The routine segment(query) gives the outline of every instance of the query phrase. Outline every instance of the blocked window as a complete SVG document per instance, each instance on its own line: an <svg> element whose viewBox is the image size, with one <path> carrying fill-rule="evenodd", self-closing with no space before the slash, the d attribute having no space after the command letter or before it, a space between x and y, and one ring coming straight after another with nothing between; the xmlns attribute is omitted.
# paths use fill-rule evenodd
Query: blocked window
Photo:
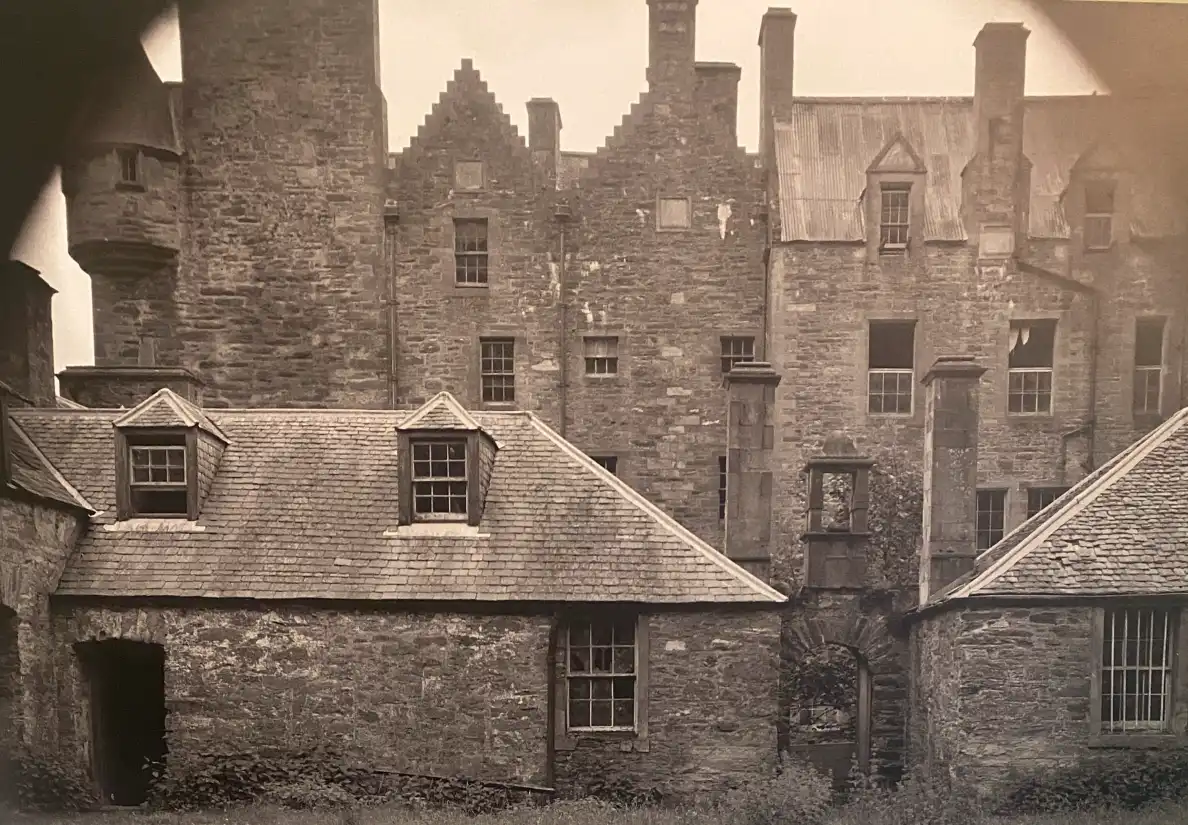
<svg viewBox="0 0 1188 825"><path fill-rule="evenodd" d="M1122 609L1104 609L1100 617L1101 670L1094 675L1100 699L1096 732L1100 734L1147 734L1168 732L1171 717L1174 664L1174 639L1178 615L1174 610L1129 607Z"/></svg>
<svg viewBox="0 0 1188 825"><path fill-rule="evenodd" d="M720 339L721 353L721 369L723 374L728 373L736 363L754 362L755 358L755 337L743 336L725 336Z"/></svg>
<svg viewBox="0 0 1188 825"><path fill-rule="evenodd" d="M619 346L619 341L617 337L611 336L589 336L584 339L585 374L591 376L613 376L618 374Z"/></svg>
<svg viewBox="0 0 1188 825"><path fill-rule="evenodd" d="M485 185L484 166L483 161L469 160L455 162L455 190L472 191L483 189Z"/></svg>
<svg viewBox="0 0 1188 825"><path fill-rule="evenodd" d="M872 414L887 414L906 415L911 414L913 406L914 376L914 342L915 321L873 321L869 324L868 347L868 412Z"/></svg>
<svg viewBox="0 0 1188 825"><path fill-rule="evenodd" d="M1092 251L1107 250L1111 246L1115 208L1115 195L1116 187L1113 181L1090 181L1085 183L1084 194L1084 208L1083 229L1085 249Z"/></svg>
<svg viewBox="0 0 1188 825"><path fill-rule="evenodd" d="M566 630L566 694L567 728L571 730L635 730L637 723L637 677L639 668L635 619L599 620L570 622Z"/></svg>
<svg viewBox="0 0 1188 825"><path fill-rule="evenodd" d="M1144 414L1159 413L1161 406L1161 398L1164 355L1163 351L1165 322L1163 318L1141 318L1136 321L1133 399L1133 409L1135 413Z"/></svg>
<svg viewBox="0 0 1188 825"><path fill-rule="evenodd" d="M658 199L657 220L657 228L662 229L688 229L691 225L691 201L687 198L662 197Z"/></svg>
<svg viewBox="0 0 1188 825"><path fill-rule="evenodd" d="M998 543L1004 536L1006 503L1006 490L979 490L976 494L976 548L981 549L986 549Z"/></svg>
<svg viewBox="0 0 1188 825"><path fill-rule="evenodd" d="M116 151L119 164L120 183L127 184L141 184L140 163L140 152L135 149L121 149Z"/></svg>
<svg viewBox="0 0 1188 825"><path fill-rule="evenodd" d="M155 438L149 443L129 443L128 450L130 516L138 517L187 517L189 513L188 455L184 436Z"/></svg>
<svg viewBox="0 0 1188 825"><path fill-rule="evenodd" d="M596 462L601 467L613 475L617 476L618 456L610 456L604 455L602 456L591 456L592 460Z"/></svg>
<svg viewBox="0 0 1188 825"><path fill-rule="evenodd" d="M880 238L879 245L880 251L893 253L904 251L908 246L910 223L910 212L909 208L911 185L903 183L881 184L880 191Z"/></svg>
<svg viewBox="0 0 1188 825"><path fill-rule="evenodd" d="M1055 501L1069 489L1068 487L1034 487L1027 490L1027 518L1031 518Z"/></svg>
<svg viewBox="0 0 1188 825"><path fill-rule="evenodd" d="M481 393L483 402L510 403L515 401L515 372L514 339L506 338L482 339L480 346Z"/></svg>
<svg viewBox="0 0 1188 825"><path fill-rule="evenodd" d="M466 286L483 286L488 283L489 261L488 230L488 219L454 219L455 274L456 284Z"/></svg>
<svg viewBox="0 0 1188 825"><path fill-rule="evenodd" d="M1008 412L1015 414L1046 414L1051 413L1056 320L1041 320L1011 321L1010 326L1008 373Z"/></svg>
<svg viewBox="0 0 1188 825"><path fill-rule="evenodd" d="M419 440L411 442L412 460L412 514L415 521L443 521L464 520L467 516L468 483L467 466L467 442L463 439L437 439L433 440Z"/></svg>
<svg viewBox="0 0 1188 825"><path fill-rule="evenodd" d="M727 456L718 456L718 517L720 521L725 519L727 507L727 484L728 474L727 470L728 466Z"/></svg>

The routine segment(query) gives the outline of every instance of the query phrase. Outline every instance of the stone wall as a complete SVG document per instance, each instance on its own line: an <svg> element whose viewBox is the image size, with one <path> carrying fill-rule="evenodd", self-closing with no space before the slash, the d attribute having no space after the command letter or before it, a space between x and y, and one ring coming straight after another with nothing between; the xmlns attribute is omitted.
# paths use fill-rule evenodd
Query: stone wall
<svg viewBox="0 0 1188 825"><path fill-rule="evenodd" d="M35 747L52 746L59 732L53 723L56 674L53 661L50 621L49 595L56 587L67 558L81 530L80 520L74 512L29 501L0 497L0 615L13 611L5 622L8 630L15 630L19 670L11 706L18 734ZM11 637L0 636L0 644L11 642ZM12 649L0 653L11 661Z"/></svg>
<svg viewBox="0 0 1188 825"><path fill-rule="evenodd" d="M1010 786L1012 770L1024 774L1080 759L1096 757L1101 751L1090 746L1090 698L1094 640L1093 607L1020 606L999 608L977 607L924 616L913 629L920 649L917 691L923 698L910 722L912 741L921 745L913 750L912 761L931 767L945 766L960 782L971 784L984 793L996 793Z"/></svg>
<svg viewBox="0 0 1188 825"><path fill-rule="evenodd" d="M182 345L182 365L192 368L208 382L207 406L281 406L374 408L386 406L389 344L383 256L383 190L386 151L384 101L380 91L376 0L303 0L281 4L183 5L180 11L183 117L185 222L177 292L182 318L175 334Z"/></svg>
<svg viewBox="0 0 1188 825"><path fill-rule="evenodd" d="M655 789L679 795L717 790L771 773L776 755L777 679L779 652L779 614L774 611L737 611L714 613L667 612L648 616L649 656L646 745L639 737L613 734L561 735L556 752L557 787L567 790L580 789L594 783L631 785L639 789Z"/></svg>

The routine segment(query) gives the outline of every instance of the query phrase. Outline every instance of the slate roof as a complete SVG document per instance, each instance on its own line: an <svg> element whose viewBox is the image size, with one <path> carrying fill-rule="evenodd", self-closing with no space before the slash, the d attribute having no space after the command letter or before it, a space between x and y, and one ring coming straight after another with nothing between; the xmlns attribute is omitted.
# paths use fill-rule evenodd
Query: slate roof
<svg viewBox="0 0 1188 825"><path fill-rule="evenodd" d="M1188 593L1188 408L1183 409L1086 478L978 557L975 569L935 595L933 603L978 596L1092 596L1167 595Z"/></svg>
<svg viewBox="0 0 1188 825"><path fill-rule="evenodd" d="M30 494L81 509L92 513L94 509L65 479L47 459L18 424L10 419L9 428L11 439L9 446L11 461L12 485Z"/></svg>
<svg viewBox="0 0 1188 825"><path fill-rule="evenodd" d="M973 102L971 97L922 98L801 98L775 128L775 144L780 194L781 238L786 241L861 241L865 237L860 199L866 184L866 171L874 158L900 132L927 166L924 236L930 240L965 241L961 217L961 174L974 152ZM1145 163L1145 153L1131 148L1138 140L1143 118L1155 104L1137 100L1125 101L1098 95L1027 98L1024 111L1024 153L1032 163L1031 182L1030 235L1037 238L1066 238L1070 232L1060 202L1074 164L1084 154L1102 145L1110 146L1131 165ZM1188 227L1185 205L1166 186L1162 171L1135 169L1132 232L1139 237L1164 237L1184 233Z"/></svg>
<svg viewBox="0 0 1188 825"><path fill-rule="evenodd" d="M124 428L198 427L225 442L229 441L226 435L210 418L203 410L168 388L161 388L152 395L115 419L114 426Z"/></svg>
<svg viewBox="0 0 1188 825"><path fill-rule="evenodd" d="M113 422L126 411L26 409L14 415L64 475L100 510L67 566L58 593L71 595L321 599L633 602L657 604L700 603L781 603L784 597L690 533L527 412L475 412L468 414L499 443L480 526L398 529L397 426L408 417L408 411L210 410L205 412L230 440L196 524L175 520L114 522Z"/></svg>

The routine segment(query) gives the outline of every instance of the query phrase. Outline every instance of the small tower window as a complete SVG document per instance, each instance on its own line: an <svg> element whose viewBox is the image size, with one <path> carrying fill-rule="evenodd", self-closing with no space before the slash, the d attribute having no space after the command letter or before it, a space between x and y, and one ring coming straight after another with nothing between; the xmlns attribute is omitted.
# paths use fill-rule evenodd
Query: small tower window
<svg viewBox="0 0 1188 825"><path fill-rule="evenodd" d="M1092 251L1101 251L1108 250L1112 243L1115 206L1115 184L1111 181L1089 181L1085 187L1084 234L1085 249Z"/></svg>
<svg viewBox="0 0 1188 825"><path fill-rule="evenodd" d="M140 165L140 153L134 149L122 149L117 151L120 173L120 183L137 185L141 184Z"/></svg>

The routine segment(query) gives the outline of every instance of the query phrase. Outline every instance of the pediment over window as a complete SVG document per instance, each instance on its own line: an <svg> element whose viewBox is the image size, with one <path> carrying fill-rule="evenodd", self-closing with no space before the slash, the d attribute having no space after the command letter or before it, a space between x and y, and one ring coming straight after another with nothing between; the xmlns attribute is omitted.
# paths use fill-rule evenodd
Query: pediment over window
<svg viewBox="0 0 1188 825"><path fill-rule="evenodd" d="M1081 154L1073 165L1071 170L1073 175L1082 175L1088 173L1117 173L1125 167L1125 158L1116 146L1109 142L1100 142L1092 145Z"/></svg>
<svg viewBox="0 0 1188 825"><path fill-rule="evenodd" d="M874 158L867 170L868 173L889 172L923 174L928 170L918 154L902 133L897 133L884 146Z"/></svg>
<svg viewBox="0 0 1188 825"><path fill-rule="evenodd" d="M476 526L480 523L499 445L449 393L441 392L398 424L399 520L401 525L421 524L460 523Z"/></svg>

